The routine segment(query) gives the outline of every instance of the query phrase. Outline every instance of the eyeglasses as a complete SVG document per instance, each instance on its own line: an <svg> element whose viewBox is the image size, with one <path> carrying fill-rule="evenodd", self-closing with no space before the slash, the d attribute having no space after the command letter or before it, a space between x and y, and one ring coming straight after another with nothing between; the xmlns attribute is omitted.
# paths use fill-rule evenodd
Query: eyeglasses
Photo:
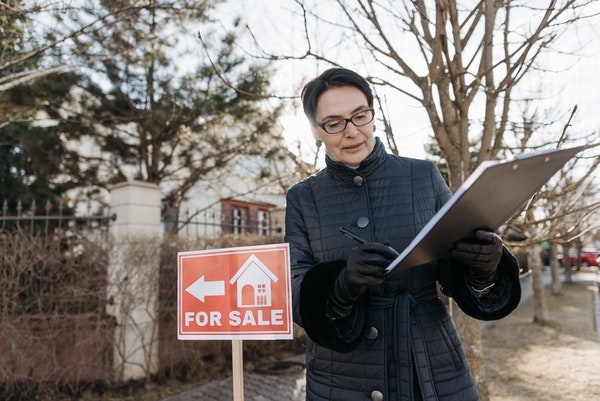
<svg viewBox="0 0 600 401"><path fill-rule="evenodd" d="M365 109L355 114L349 118L344 118L340 117L329 120L323 123L319 122L315 122L315 124L329 134L336 134L341 132L345 130L349 122L352 122L354 126L359 127L366 125L371 122L374 118L374 109Z"/></svg>

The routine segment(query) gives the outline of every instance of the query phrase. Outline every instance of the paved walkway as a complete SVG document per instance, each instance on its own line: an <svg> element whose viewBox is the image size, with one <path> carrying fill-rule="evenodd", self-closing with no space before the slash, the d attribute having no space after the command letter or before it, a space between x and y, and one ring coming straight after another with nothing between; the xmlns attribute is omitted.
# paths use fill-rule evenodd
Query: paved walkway
<svg viewBox="0 0 600 401"><path fill-rule="evenodd" d="M268 370L260 373L250 372L244 372L244 388L243 401L305 401L305 379L304 354L297 357L285 360L277 364L268 366ZM181 394L164 399L163 401L220 401L233 400L233 378L228 378L212 382Z"/></svg>
<svg viewBox="0 0 600 401"><path fill-rule="evenodd" d="M301 355L268 367L261 372L244 372L244 388L243 401L305 401L305 378L304 355ZM233 378L228 378L212 382L177 395L169 397L161 401L225 401L230 400L239 401L233 399ZM600 289L600 273L596 272L574 274L572 276L574 281L595 281ZM594 296L595 321L600 342L600 297L597 290ZM522 278L522 302L532 295L530 276ZM548 269L544 269L544 283L548 285L551 281Z"/></svg>

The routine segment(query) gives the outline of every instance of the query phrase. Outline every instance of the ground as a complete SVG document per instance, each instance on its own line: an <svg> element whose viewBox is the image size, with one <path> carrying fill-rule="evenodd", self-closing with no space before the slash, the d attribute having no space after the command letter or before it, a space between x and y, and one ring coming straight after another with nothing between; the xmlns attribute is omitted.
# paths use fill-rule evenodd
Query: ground
<svg viewBox="0 0 600 401"><path fill-rule="evenodd" d="M550 324L540 325L533 323L533 303L529 300L523 303L513 314L502 320L494 323L484 331L483 340L487 379L489 386L491 401L543 401L600 400L600 349L599 336L595 329L594 296L597 289L592 282L563 283L563 296L547 296Z"/></svg>

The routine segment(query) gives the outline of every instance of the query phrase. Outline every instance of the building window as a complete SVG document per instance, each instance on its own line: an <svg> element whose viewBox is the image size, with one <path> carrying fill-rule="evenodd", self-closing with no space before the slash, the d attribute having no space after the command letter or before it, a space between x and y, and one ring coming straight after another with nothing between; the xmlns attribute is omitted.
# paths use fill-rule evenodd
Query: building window
<svg viewBox="0 0 600 401"><path fill-rule="evenodd" d="M244 210L238 207L234 207L231 211L231 233L236 234L240 234L244 233Z"/></svg>
<svg viewBox="0 0 600 401"><path fill-rule="evenodd" d="M263 210L259 210L258 212L257 221L257 234L260 236L268 236L269 234L269 226L270 228L269 219L269 215L268 211Z"/></svg>
<svg viewBox="0 0 600 401"><path fill-rule="evenodd" d="M271 236L271 211L275 205L247 202L229 199L224 199L221 204L222 210L222 228L223 232L237 235L246 234L253 234L263 236Z"/></svg>

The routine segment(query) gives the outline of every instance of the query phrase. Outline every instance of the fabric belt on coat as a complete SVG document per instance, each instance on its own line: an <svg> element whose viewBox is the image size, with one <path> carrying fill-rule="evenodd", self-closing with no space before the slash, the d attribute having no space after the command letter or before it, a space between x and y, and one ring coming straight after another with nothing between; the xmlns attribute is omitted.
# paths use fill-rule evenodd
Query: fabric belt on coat
<svg viewBox="0 0 600 401"><path fill-rule="evenodd" d="M395 296L391 297L378 297L376 296L371 299L371 309L384 309L393 308L394 320L392 325L393 329L393 337L394 357L396 361L397 371L395 388L401 396L397 400L404 401L413 401L415 385L418 386L418 379L415 375L415 368L412 353L413 353L411 339L411 322L410 312L417 304L430 302L439 300L435 286L431 289L424 289L415 293L402 292Z"/></svg>
<svg viewBox="0 0 600 401"><path fill-rule="evenodd" d="M402 292L397 294L384 297L378 296L372 296L370 309L385 309L396 306L399 298L407 302L411 307L415 307L419 303L424 303L438 300L438 295L435 287L428 287L415 292Z"/></svg>

